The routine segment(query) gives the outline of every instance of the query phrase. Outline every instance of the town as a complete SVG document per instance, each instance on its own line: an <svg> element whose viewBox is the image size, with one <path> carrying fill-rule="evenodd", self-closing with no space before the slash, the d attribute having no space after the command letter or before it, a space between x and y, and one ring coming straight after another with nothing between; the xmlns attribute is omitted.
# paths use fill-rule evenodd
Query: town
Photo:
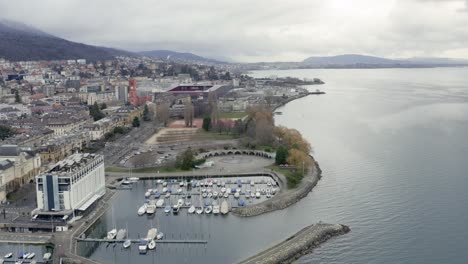
<svg viewBox="0 0 468 264"><path fill-rule="evenodd" d="M272 118L260 121L253 126L246 121L247 117L263 112L268 113L290 101L311 94L323 94L319 89L310 91L307 86L324 83L319 79L300 79L288 77L253 78L242 72L236 66L222 65L185 64L168 60L143 57L117 57L113 60L89 62L83 59L56 61L31 61L11 62L0 58L0 118L3 122L0 126L0 197L1 207L0 228L4 234L26 234L13 236L5 242L20 243L51 243L51 239L27 234L49 234L69 231L76 221L99 211L99 204L110 197L108 190L124 187L116 178L131 178L132 172L140 171L162 173L180 169L180 159L192 149L197 149L198 153L241 147L259 152L243 151L238 153L253 154L271 157L269 145L273 135ZM273 187L246 194L246 198L265 195L270 198L275 191ZM204 163L204 159L195 160L183 169L210 167L214 161ZM254 128L256 140L245 143L239 138ZM304 157L293 168L304 166ZM214 195L210 192L203 193L204 197ZM221 193L221 187L218 194L228 197L228 193ZM265 167L272 163L263 161ZM224 211L229 210L225 202Z"/></svg>

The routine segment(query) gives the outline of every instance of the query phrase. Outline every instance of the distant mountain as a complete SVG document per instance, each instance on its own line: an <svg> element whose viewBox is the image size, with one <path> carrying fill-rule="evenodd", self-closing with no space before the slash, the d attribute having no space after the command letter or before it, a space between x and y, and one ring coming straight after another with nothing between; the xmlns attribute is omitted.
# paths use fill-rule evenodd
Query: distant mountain
<svg viewBox="0 0 468 264"><path fill-rule="evenodd" d="M443 58L423 57L416 57L414 58L405 59L405 60L412 63L425 64L448 65L468 65L468 60L466 59L447 58Z"/></svg>
<svg viewBox="0 0 468 264"><path fill-rule="evenodd" d="M212 64L224 64L227 62L224 62L199 56L192 53L186 53L178 52L167 50L154 50L150 51L143 51L138 53L142 55L153 58L157 58L165 60L169 60L179 62L189 62L193 63Z"/></svg>
<svg viewBox="0 0 468 264"><path fill-rule="evenodd" d="M29 60L54 60L77 59L85 59L88 61L107 60L111 59L115 56L120 55L130 56L135 54L128 52L110 48L98 47L70 41L56 37L33 27L16 22L5 20L0 20L0 58L3 58L14 61Z"/></svg>
<svg viewBox="0 0 468 264"><path fill-rule="evenodd" d="M304 60L303 63L311 65L347 65L360 64L383 65L393 65L397 64L408 63L408 62L377 57L363 55L351 54L347 54L345 55L332 56L322 57L310 57Z"/></svg>

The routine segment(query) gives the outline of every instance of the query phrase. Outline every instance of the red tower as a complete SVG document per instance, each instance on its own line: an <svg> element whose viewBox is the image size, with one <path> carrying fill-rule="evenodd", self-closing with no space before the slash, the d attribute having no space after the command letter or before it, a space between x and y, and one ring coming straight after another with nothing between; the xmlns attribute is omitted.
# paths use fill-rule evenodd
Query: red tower
<svg viewBox="0 0 468 264"><path fill-rule="evenodd" d="M137 92L137 84L136 80L132 78L132 79L129 80L129 92L128 97L129 102L133 105L137 105L139 104L139 100Z"/></svg>

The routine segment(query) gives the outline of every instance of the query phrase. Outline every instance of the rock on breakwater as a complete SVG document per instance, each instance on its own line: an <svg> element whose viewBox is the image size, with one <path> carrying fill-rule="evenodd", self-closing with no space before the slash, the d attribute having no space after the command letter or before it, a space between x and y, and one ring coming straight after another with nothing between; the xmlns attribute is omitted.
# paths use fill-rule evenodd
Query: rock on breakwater
<svg viewBox="0 0 468 264"><path fill-rule="evenodd" d="M263 264L286 263L291 263L304 255L311 253L313 249L317 247L332 237L348 233L351 229L347 226L339 224L332 224L318 223L304 228L292 236L282 242L251 257L241 262L241 264Z"/></svg>

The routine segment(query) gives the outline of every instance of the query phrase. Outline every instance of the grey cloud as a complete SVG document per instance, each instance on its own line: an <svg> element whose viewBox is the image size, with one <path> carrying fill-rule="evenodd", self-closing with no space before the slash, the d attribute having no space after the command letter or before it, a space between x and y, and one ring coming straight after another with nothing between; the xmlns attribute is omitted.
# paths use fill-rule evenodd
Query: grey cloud
<svg viewBox="0 0 468 264"><path fill-rule="evenodd" d="M214 57L225 56L241 61L301 60L306 57L316 55L329 55L347 53L359 53L392 57L451 54L468 58L467 44L468 40L468 14L453 9L453 5L465 10L468 0L406 0L382 1L364 0L348 1L288 0L240 0L234 1L216 0L176 0L170 1L148 0L131 1L117 0L44 0L40 1L20 0L0 0L0 17L20 21L37 27L52 34L75 41L96 45L115 47L134 51L157 49L168 49L193 52L201 55Z"/></svg>

